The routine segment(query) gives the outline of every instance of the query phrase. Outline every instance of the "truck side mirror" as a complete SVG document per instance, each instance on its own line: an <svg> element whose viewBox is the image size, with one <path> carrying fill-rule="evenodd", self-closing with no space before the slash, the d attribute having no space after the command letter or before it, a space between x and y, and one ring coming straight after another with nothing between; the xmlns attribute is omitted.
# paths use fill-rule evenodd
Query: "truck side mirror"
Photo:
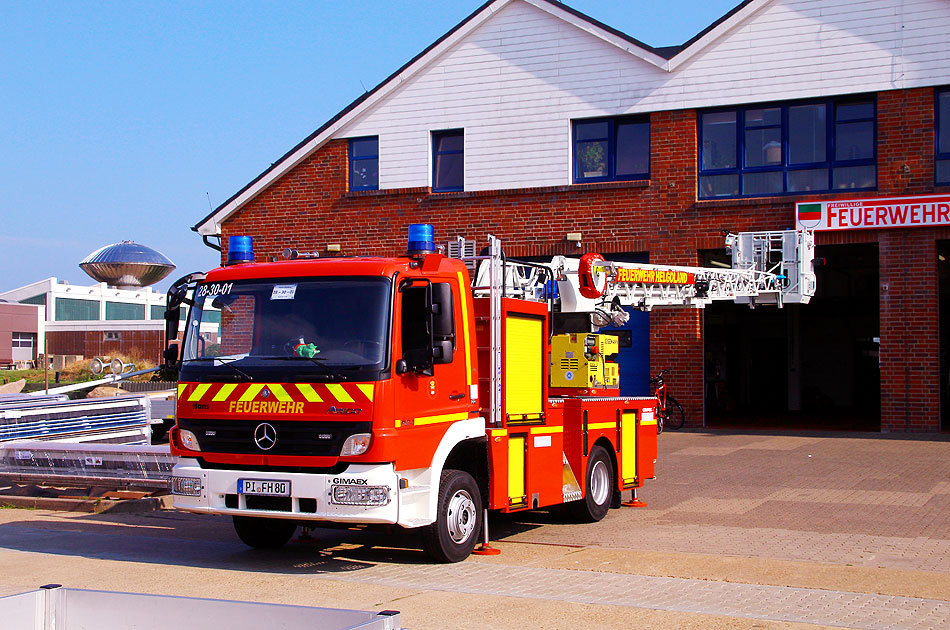
<svg viewBox="0 0 950 630"><path fill-rule="evenodd" d="M452 360L453 349L451 340L438 340L433 343L432 354L433 363L436 364L450 363Z"/></svg>
<svg viewBox="0 0 950 630"><path fill-rule="evenodd" d="M451 363L456 342L454 322L454 307L451 286L448 282L432 283L432 302L431 306L432 326L432 353L433 363L438 364Z"/></svg>
<svg viewBox="0 0 950 630"><path fill-rule="evenodd" d="M166 343L176 339L178 334L181 309L179 305L172 308L166 308L164 315L165 321L165 337Z"/></svg>
<svg viewBox="0 0 950 630"><path fill-rule="evenodd" d="M163 358L166 366L171 366L177 363L178 355L178 344L172 344L165 348L163 352Z"/></svg>

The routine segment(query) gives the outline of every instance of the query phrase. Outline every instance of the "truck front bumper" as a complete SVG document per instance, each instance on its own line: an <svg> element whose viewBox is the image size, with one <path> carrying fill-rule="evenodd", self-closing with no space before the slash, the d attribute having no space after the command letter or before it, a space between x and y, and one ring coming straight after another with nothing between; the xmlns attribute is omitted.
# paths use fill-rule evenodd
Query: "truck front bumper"
<svg viewBox="0 0 950 630"><path fill-rule="evenodd" d="M318 521L394 524L399 521L399 481L392 464L350 465L342 474L320 474L222 470L201 468L195 459L181 459L172 471L172 492L175 507L189 512L240 515ZM258 492L262 485L270 492L284 489L283 483L289 484L285 496L250 494L249 489L255 485ZM249 484L248 482L265 482L265 484Z"/></svg>

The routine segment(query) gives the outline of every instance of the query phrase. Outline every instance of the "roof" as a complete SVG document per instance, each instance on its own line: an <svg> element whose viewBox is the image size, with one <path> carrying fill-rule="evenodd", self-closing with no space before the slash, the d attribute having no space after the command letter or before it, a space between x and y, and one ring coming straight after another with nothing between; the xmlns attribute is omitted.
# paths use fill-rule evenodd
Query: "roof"
<svg viewBox="0 0 950 630"><path fill-rule="evenodd" d="M333 133L347 122L383 98L400 84L402 80L420 70L447 48L476 28L503 7L516 0L488 0L454 27L372 89L359 97L290 150L259 175L194 225L192 230L204 236L220 235L220 224L266 188L305 159L332 137ZM711 42L772 0L744 0L723 16L681 46L653 47L597 20L557 0L520 0L558 17L670 73Z"/></svg>

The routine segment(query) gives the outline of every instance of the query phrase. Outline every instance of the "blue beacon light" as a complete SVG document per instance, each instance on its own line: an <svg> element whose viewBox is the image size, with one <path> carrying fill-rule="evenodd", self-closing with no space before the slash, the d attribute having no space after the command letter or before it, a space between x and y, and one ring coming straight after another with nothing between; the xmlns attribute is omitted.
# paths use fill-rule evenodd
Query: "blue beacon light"
<svg viewBox="0 0 950 630"><path fill-rule="evenodd" d="M414 255L432 253L436 251L434 240L434 230L432 224L410 224L408 228L408 239L407 254Z"/></svg>
<svg viewBox="0 0 950 630"><path fill-rule="evenodd" d="M236 264L254 261L253 242L251 236L230 236L228 239L228 264Z"/></svg>

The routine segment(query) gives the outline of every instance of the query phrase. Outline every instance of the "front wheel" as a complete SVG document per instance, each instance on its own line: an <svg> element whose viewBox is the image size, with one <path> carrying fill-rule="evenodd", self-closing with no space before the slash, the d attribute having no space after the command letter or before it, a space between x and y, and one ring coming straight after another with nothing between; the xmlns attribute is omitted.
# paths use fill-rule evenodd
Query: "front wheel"
<svg viewBox="0 0 950 630"><path fill-rule="evenodd" d="M666 426L671 429L678 430L684 426L685 422L685 417L684 410L681 404L672 397L667 397L666 414Z"/></svg>
<svg viewBox="0 0 950 630"><path fill-rule="evenodd" d="M437 561L447 563L459 562L469 556L476 545L483 518L481 496L478 486L472 476L464 471L448 469L442 473L440 486L436 521L424 529L423 536L424 548L427 554Z"/></svg>
<svg viewBox="0 0 950 630"><path fill-rule="evenodd" d="M567 504L573 517L582 522L594 522L602 520L606 515L610 506L614 490L614 475L612 463L605 449L599 446L594 446L589 455L586 474L586 490L584 498Z"/></svg>
<svg viewBox="0 0 950 630"><path fill-rule="evenodd" d="M297 523L292 520L242 516L233 516L234 528L239 538L248 546L261 549L276 549L281 547L289 541L297 529Z"/></svg>

